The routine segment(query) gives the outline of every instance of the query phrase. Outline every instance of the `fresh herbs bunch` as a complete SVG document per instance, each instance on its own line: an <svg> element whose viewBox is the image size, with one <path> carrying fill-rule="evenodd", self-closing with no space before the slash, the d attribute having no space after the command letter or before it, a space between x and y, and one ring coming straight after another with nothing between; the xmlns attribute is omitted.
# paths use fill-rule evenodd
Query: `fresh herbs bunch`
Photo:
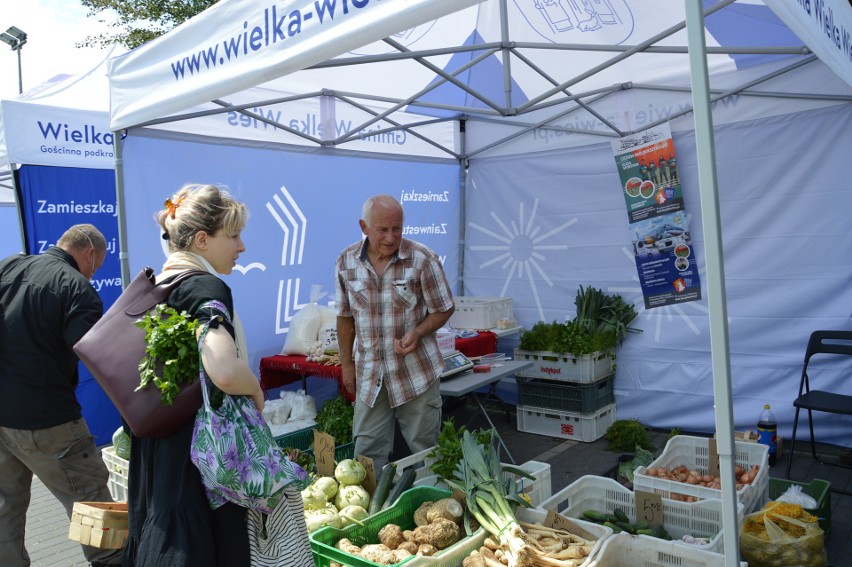
<svg viewBox="0 0 852 567"><path fill-rule="evenodd" d="M198 321L192 320L187 312L178 313L175 309L164 304L159 304L134 324L145 331L146 348L144 357L139 363L140 383L136 391L146 388L152 383L160 390L163 404L172 405L183 385L191 383L199 374L199 359L196 332L199 326Z"/></svg>
<svg viewBox="0 0 852 567"><path fill-rule="evenodd" d="M585 288L581 286L574 303L578 312L574 319L563 323L553 321L552 323L538 322L529 330L521 333L519 349L530 351L546 351L579 355L611 351L622 341L626 332L641 332L627 326L638 314L632 305L625 303L619 294L609 295L591 286Z"/></svg>
<svg viewBox="0 0 852 567"><path fill-rule="evenodd" d="M465 426L456 428L452 417L443 422L442 427L439 433L437 446L426 456L435 460L431 466L431 470L443 481L454 477L459 462L462 458L462 437L467 430ZM492 430L480 430L474 433L474 438L483 446L489 444Z"/></svg>
<svg viewBox="0 0 852 567"><path fill-rule="evenodd" d="M339 395L335 398L325 402L315 418L317 424L317 428L322 432L326 433L334 438L337 445L342 445L352 441L352 425L354 417L354 405L341 395Z"/></svg>

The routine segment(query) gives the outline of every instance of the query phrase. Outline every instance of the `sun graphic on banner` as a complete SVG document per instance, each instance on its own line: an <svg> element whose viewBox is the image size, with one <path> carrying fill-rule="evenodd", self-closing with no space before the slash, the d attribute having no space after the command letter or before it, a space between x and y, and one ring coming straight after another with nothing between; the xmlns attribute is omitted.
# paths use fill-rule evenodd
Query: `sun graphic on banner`
<svg viewBox="0 0 852 567"><path fill-rule="evenodd" d="M473 251L483 251L496 253L494 257L478 265L482 269L499 263L507 273L499 297L507 297L507 289L513 278L527 280L541 320L544 320L544 312L533 275L538 275L548 286L553 287L553 283L542 267L546 259L545 251L567 250L568 246L564 244L543 244L543 242L566 229L577 222L576 217L542 234L542 228L536 219L539 202L536 198L527 217L524 202L518 204L518 219L505 221L492 211L490 215L500 229L496 231L473 222L468 223L469 227L491 237L499 243L491 245L473 245L469 248Z"/></svg>
<svg viewBox="0 0 852 567"><path fill-rule="evenodd" d="M621 250L630 263L634 273L631 278L636 284L635 286L625 287L616 286L607 288L608 292L621 294L626 302L632 303L638 314L636 320L631 326L640 326L635 323L645 320L654 326L654 339L656 343L660 341L664 324L669 328L674 328L670 323L678 317L694 335L698 335L702 332L692 321L684 308L688 307L704 315L708 314L707 306L698 301L662 306L651 309L645 309L644 298L638 276L635 272L635 260L634 253L626 247ZM706 282L706 266L698 267L699 276ZM729 325L733 319L728 318Z"/></svg>

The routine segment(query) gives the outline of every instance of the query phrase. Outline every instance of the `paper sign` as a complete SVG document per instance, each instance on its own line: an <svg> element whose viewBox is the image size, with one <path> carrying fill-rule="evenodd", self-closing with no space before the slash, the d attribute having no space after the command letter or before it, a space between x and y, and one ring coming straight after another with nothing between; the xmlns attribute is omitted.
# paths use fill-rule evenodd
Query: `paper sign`
<svg viewBox="0 0 852 567"><path fill-rule="evenodd" d="M367 473L365 479L360 485L371 495L374 495L377 481L374 463L372 459L361 455L358 455L355 459L363 465Z"/></svg>
<svg viewBox="0 0 852 567"><path fill-rule="evenodd" d="M720 476L720 466L717 445L717 441L714 437L709 439L708 456L708 470L707 474L711 476Z"/></svg>
<svg viewBox="0 0 852 567"><path fill-rule="evenodd" d="M334 456L335 448L335 442L334 437L314 429L314 452L316 463L317 471L319 475L332 477L334 476L335 462Z"/></svg>
<svg viewBox="0 0 852 567"><path fill-rule="evenodd" d="M591 540L595 540L598 538L585 530L572 520L552 510L549 510L544 523L545 526L555 529L567 531L584 539Z"/></svg>
<svg viewBox="0 0 852 567"><path fill-rule="evenodd" d="M651 526L664 525L664 514L662 506L662 496L658 494L646 492L635 490L636 512L636 518L637 522L645 520Z"/></svg>

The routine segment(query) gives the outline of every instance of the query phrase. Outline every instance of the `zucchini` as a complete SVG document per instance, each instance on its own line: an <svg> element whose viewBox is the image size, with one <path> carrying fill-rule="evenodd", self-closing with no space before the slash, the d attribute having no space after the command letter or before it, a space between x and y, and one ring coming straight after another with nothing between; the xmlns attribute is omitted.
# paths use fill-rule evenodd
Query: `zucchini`
<svg viewBox="0 0 852 567"><path fill-rule="evenodd" d="M370 516L381 510L389 494L391 488L392 480L395 475L397 467L396 463L391 462L384 466L369 506L368 512Z"/></svg>
<svg viewBox="0 0 852 567"><path fill-rule="evenodd" d="M382 509L392 506L401 495L404 492L413 486L416 474L413 467L403 471L399 480L394 486L383 505Z"/></svg>

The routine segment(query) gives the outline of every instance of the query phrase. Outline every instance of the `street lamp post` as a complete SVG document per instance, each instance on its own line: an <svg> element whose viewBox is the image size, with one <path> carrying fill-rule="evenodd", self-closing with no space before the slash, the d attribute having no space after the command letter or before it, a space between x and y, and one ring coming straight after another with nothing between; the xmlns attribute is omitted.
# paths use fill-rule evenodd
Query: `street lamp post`
<svg viewBox="0 0 852 567"><path fill-rule="evenodd" d="M22 93L22 77L21 54L21 48L27 43L27 34L15 26L11 26L4 32L0 33L0 40L10 46L12 50L17 52L18 64L19 94Z"/></svg>

